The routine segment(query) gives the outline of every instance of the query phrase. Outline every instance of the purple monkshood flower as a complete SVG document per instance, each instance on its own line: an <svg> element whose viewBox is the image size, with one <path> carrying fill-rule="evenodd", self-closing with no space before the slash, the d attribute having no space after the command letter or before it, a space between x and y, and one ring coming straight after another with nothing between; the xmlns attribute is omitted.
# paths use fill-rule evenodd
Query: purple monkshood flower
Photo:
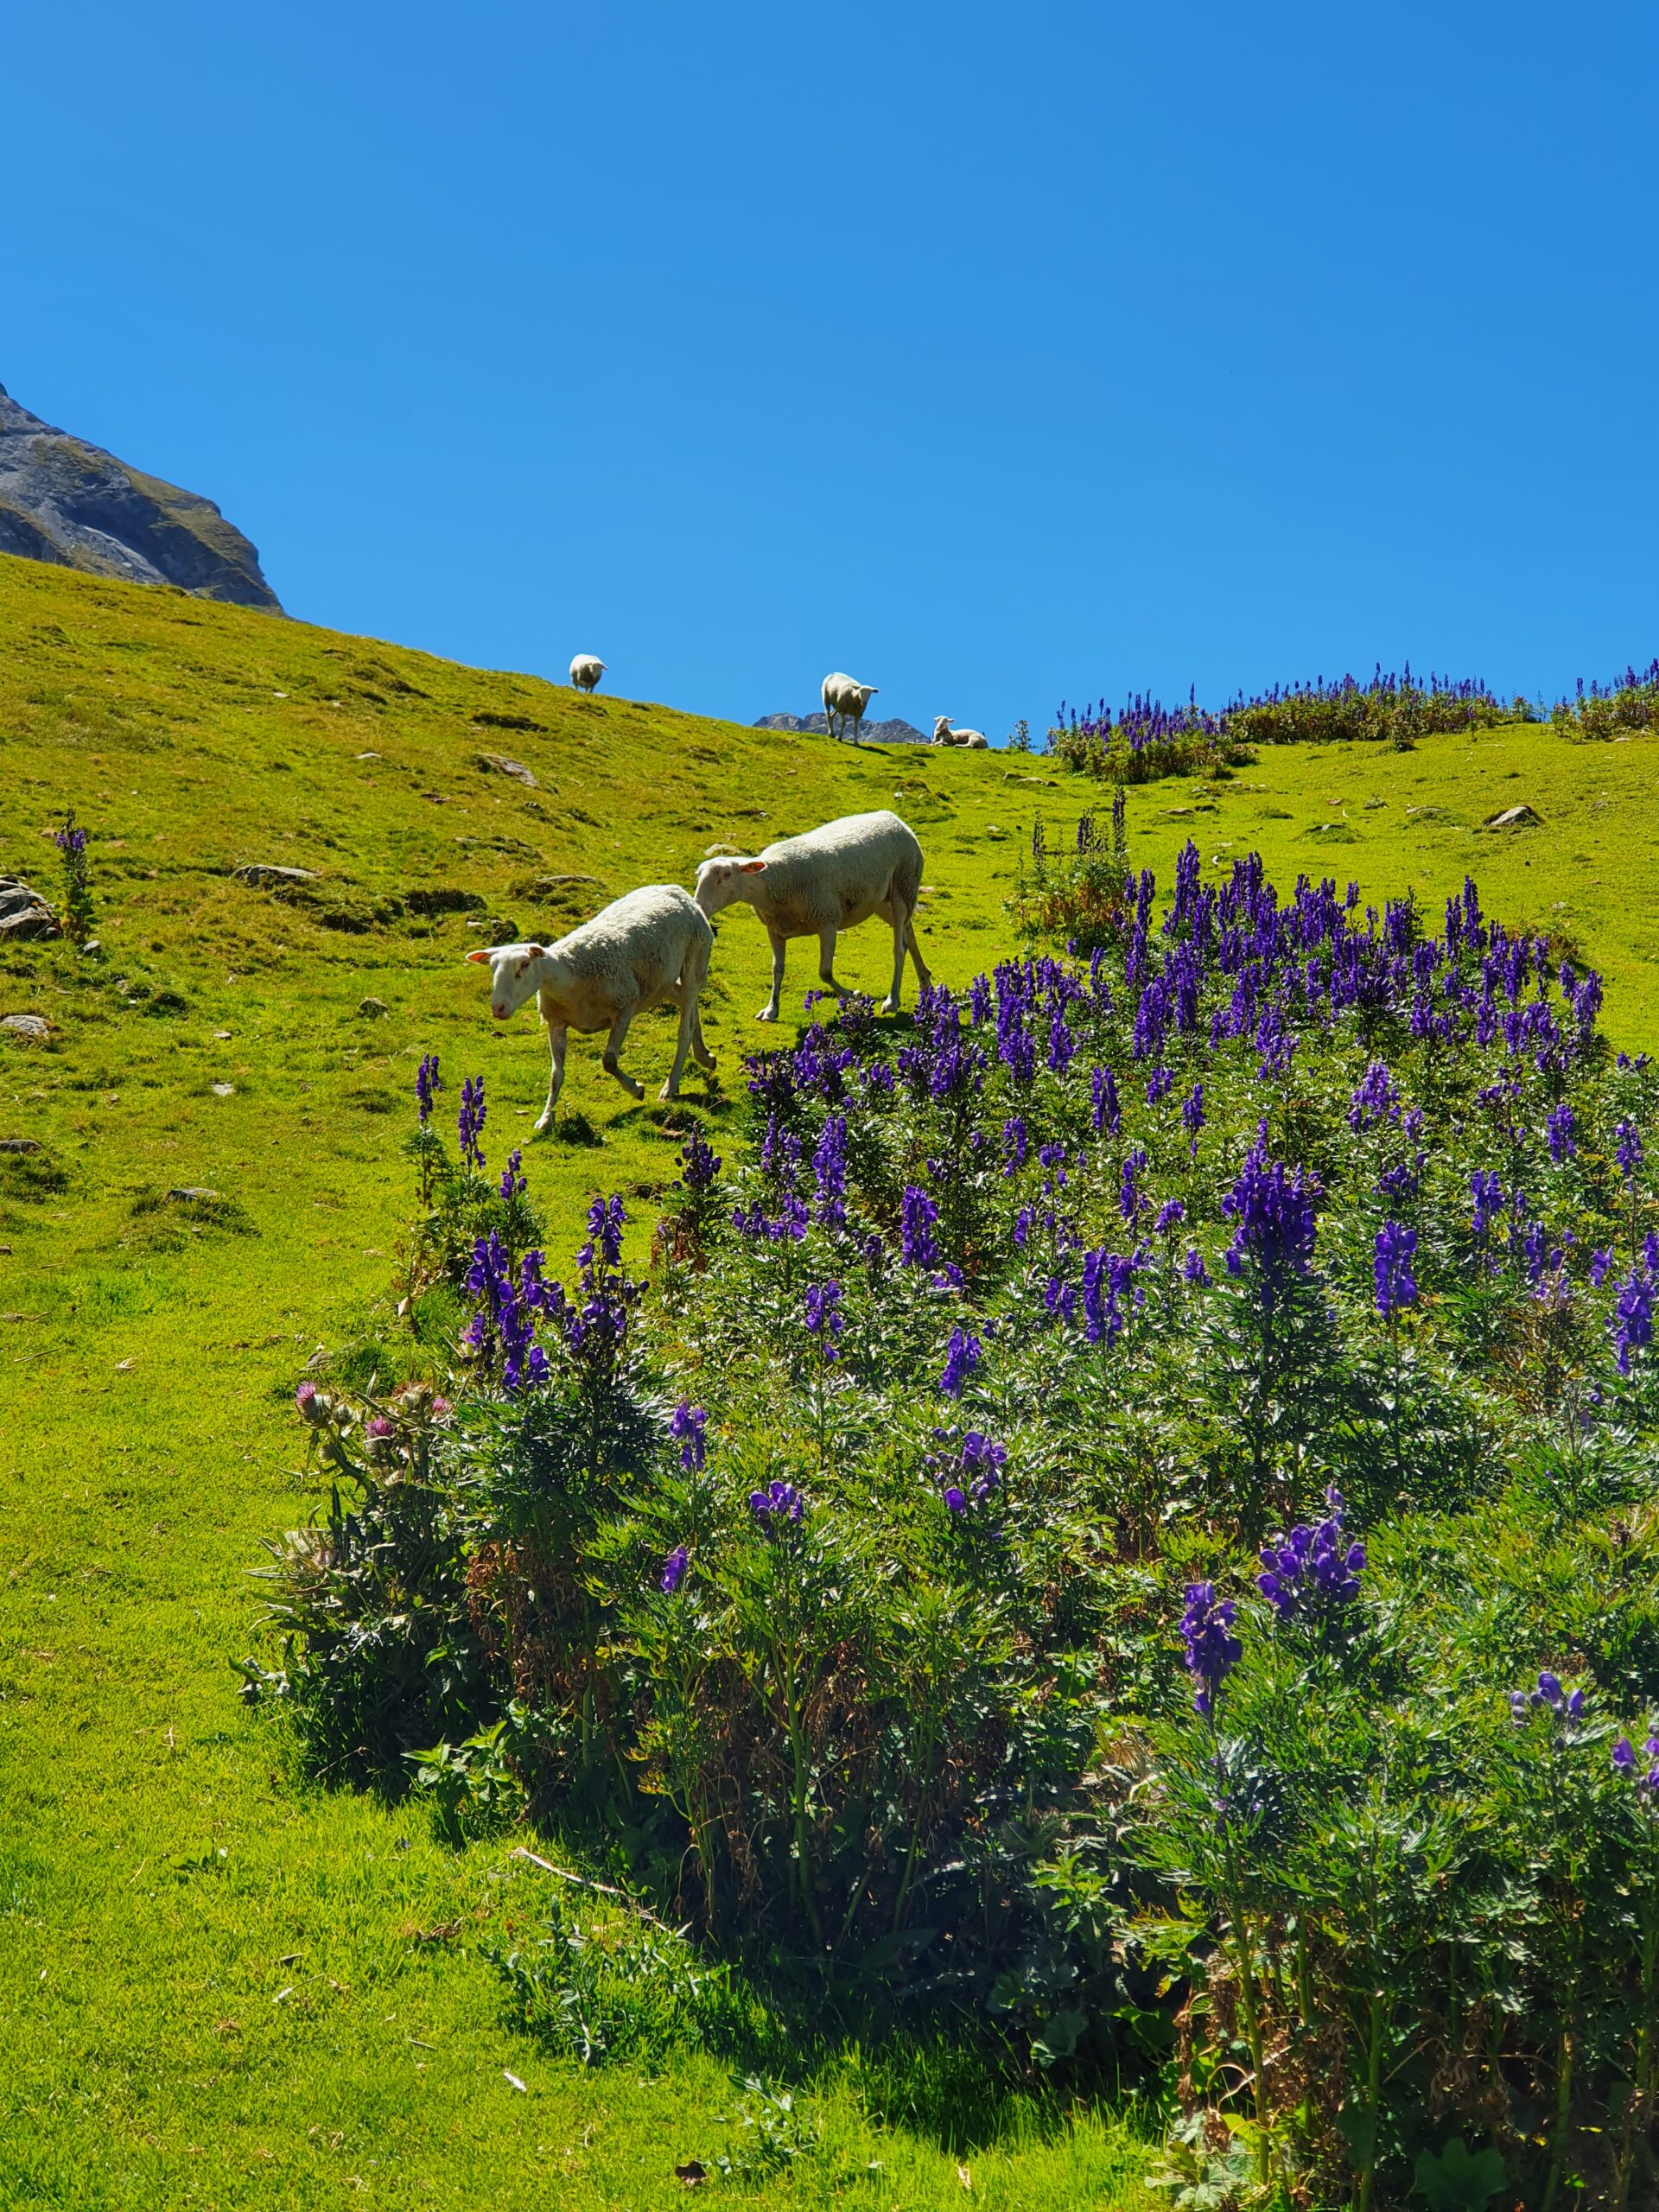
<svg viewBox="0 0 1659 2212"><path fill-rule="evenodd" d="M1090 1071L1091 1125L1097 1136L1103 1131L1116 1135L1121 1125L1122 1111L1115 1076L1110 1067L1098 1066Z"/></svg>
<svg viewBox="0 0 1659 2212"><path fill-rule="evenodd" d="M1610 1247L1592 1251L1589 1263L1589 1279L1592 1287L1600 1288L1611 1268L1613 1255Z"/></svg>
<svg viewBox="0 0 1659 2212"><path fill-rule="evenodd" d="M713 1151L700 1128L694 1128L679 1156L682 1166L682 1180L688 1192L700 1193L710 1188L721 1171L721 1160Z"/></svg>
<svg viewBox="0 0 1659 2212"><path fill-rule="evenodd" d="M1627 1118L1620 1121L1616 1127L1615 1158L1627 1182L1633 1185L1637 1171L1643 1159L1643 1148L1640 1135L1632 1121Z"/></svg>
<svg viewBox="0 0 1659 2212"><path fill-rule="evenodd" d="M939 1264L939 1254L931 1231L938 1217L938 1206L918 1186L906 1185L901 1203L901 1258L906 1264L932 1268Z"/></svg>
<svg viewBox="0 0 1659 2212"><path fill-rule="evenodd" d="M1182 1278L1190 1284L1200 1287L1207 1287L1211 1281L1202 1255L1195 1246L1188 1250L1182 1265Z"/></svg>
<svg viewBox="0 0 1659 2212"><path fill-rule="evenodd" d="M748 1501L752 1513L763 1529L769 1531L790 1524L798 1524L804 1517L804 1502L800 1492L793 1484L783 1480L772 1480L765 1491L752 1491Z"/></svg>
<svg viewBox="0 0 1659 2212"><path fill-rule="evenodd" d="M804 1321L808 1332L817 1339L821 1357L825 1364L837 1361L840 1356L835 1340L845 1328L845 1318L840 1309L842 1292L840 1281L831 1278L820 1285L808 1286L804 1297Z"/></svg>
<svg viewBox="0 0 1659 2212"><path fill-rule="evenodd" d="M1347 1605L1360 1594L1358 1576L1367 1564L1363 1543L1348 1541L1344 1524L1344 1508L1341 1495L1333 1485L1326 1491L1327 1517L1312 1528L1300 1523L1258 1554L1263 1568L1256 1585L1281 1619L1287 1620Z"/></svg>
<svg viewBox="0 0 1659 2212"><path fill-rule="evenodd" d="M475 1168L481 1169L483 1163L481 1136L486 1116L484 1079L480 1077L464 1078L458 1125L461 1153L463 1160Z"/></svg>
<svg viewBox="0 0 1659 2212"><path fill-rule="evenodd" d="M1484 1238L1504 1205L1504 1194L1497 1174L1493 1171L1476 1171L1471 1177L1471 1188L1474 1208L1472 1228L1477 1237Z"/></svg>
<svg viewBox="0 0 1659 2212"><path fill-rule="evenodd" d="M1028 1141L1027 1125L1023 1116L1017 1115L1005 1121L1002 1130L1005 1155L1005 1162L1002 1172L1005 1176L1012 1175L1024 1165L1027 1155Z"/></svg>
<svg viewBox="0 0 1659 2212"><path fill-rule="evenodd" d="M1529 1692L1516 1689L1510 1694L1510 1715L1516 1725L1522 1725L1535 1711L1548 1709L1560 1720L1573 1725L1582 1719L1585 1708L1585 1693L1581 1688L1567 1694L1559 1677L1547 1669L1537 1675L1535 1688Z"/></svg>
<svg viewBox="0 0 1659 2212"><path fill-rule="evenodd" d="M527 1182L521 1172L522 1156L519 1148L514 1148L509 1155L501 1174L499 1188L502 1200L509 1202L526 1191Z"/></svg>
<svg viewBox="0 0 1659 2212"><path fill-rule="evenodd" d="M1215 1694L1243 1653L1242 1643L1230 1632L1237 1611L1233 1600L1217 1601L1214 1583L1206 1581L1186 1586L1186 1608L1179 1625L1185 1647L1183 1664L1196 1683L1192 1709L1202 1717L1211 1717Z"/></svg>
<svg viewBox="0 0 1659 2212"><path fill-rule="evenodd" d="M546 1381L550 1370L545 1352L534 1338L533 1311L537 1304L545 1302L540 1279L541 1254L526 1254L519 1282L514 1282L505 1249L493 1230L487 1237L477 1239L466 1286L476 1301L474 1313L461 1340L470 1351L480 1351L493 1343L500 1356L502 1389L511 1396L526 1384L536 1385Z"/></svg>
<svg viewBox="0 0 1659 2212"><path fill-rule="evenodd" d="M1417 1245L1416 1230L1389 1220L1378 1230L1375 1243L1374 1274L1375 1298L1378 1314L1385 1319L1417 1302L1418 1287L1411 1268Z"/></svg>
<svg viewBox="0 0 1659 2212"><path fill-rule="evenodd" d="M76 869L85 854L88 834L85 828L76 824L72 809L66 816L64 825L53 833L53 840L73 870Z"/></svg>
<svg viewBox="0 0 1659 2212"><path fill-rule="evenodd" d="M1615 1770L1633 1779L1638 1787L1655 1795L1656 1806L1659 1808L1659 1728L1649 1734L1643 1747L1647 1763L1646 1772L1643 1772L1636 1752L1628 1737L1620 1736L1612 1748L1611 1758Z"/></svg>
<svg viewBox="0 0 1659 2212"><path fill-rule="evenodd" d="M1571 1105L1563 1101L1552 1110L1546 1120L1546 1141L1551 1162L1559 1166L1573 1156L1576 1150L1573 1112Z"/></svg>
<svg viewBox="0 0 1659 2212"><path fill-rule="evenodd" d="M437 1054L428 1054L422 1058L416 1076L416 1090L420 1124L423 1128L429 1121L436 1092L443 1087L439 1072L439 1059Z"/></svg>
<svg viewBox="0 0 1659 2212"><path fill-rule="evenodd" d="M1353 1091L1347 1116L1351 1127L1357 1131L1386 1118L1399 1119L1399 1094L1385 1064L1372 1062L1360 1084Z"/></svg>
<svg viewBox="0 0 1659 2212"><path fill-rule="evenodd" d="M1270 1312L1292 1277L1307 1273L1317 1235L1316 1206L1322 1190L1317 1176L1300 1166L1293 1172L1283 1162L1269 1162L1267 1156L1267 1123L1263 1121L1231 1192L1223 1201L1223 1212L1236 1223L1233 1242L1225 1256L1229 1274L1241 1275L1247 1257L1254 1262L1260 1279L1264 1309Z"/></svg>
<svg viewBox="0 0 1659 2212"><path fill-rule="evenodd" d="M1204 1087L1202 1083L1196 1083L1182 1104L1180 1110L1182 1122L1190 1135L1190 1155L1196 1160L1198 1135L1205 1122L1204 1102Z"/></svg>
<svg viewBox="0 0 1659 2212"><path fill-rule="evenodd" d="M586 1269L594 1267L596 1259L603 1265L616 1268L621 1262L623 1229L627 1218L620 1193L606 1199L596 1198L589 1206L588 1219L590 1242L577 1252L578 1265Z"/></svg>
<svg viewBox="0 0 1659 2212"><path fill-rule="evenodd" d="M826 1226L845 1226L847 1117L842 1113L831 1116L827 1121L814 1154L813 1163L818 1198L817 1219Z"/></svg>
<svg viewBox="0 0 1659 2212"><path fill-rule="evenodd" d="M982 1347L977 1336L957 1326L953 1330L947 1349L946 1363L938 1387L941 1395L952 1398L959 1397L968 1380L981 1363Z"/></svg>
<svg viewBox="0 0 1659 2212"><path fill-rule="evenodd" d="M1155 1069L1147 1085L1146 1095L1148 1104L1157 1104L1173 1089L1174 1075L1166 1066Z"/></svg>
<svg viewBox="0 0 1659 2212"><path fill-rule="evenodd" d="M671 1417L669 1429L671 1438L679 1444L682 1466L688 1471L694 1472L702 1469L706 1458L706 1431L708 1417L706 1409L682 1400Z"/></svg>
<svg viewBox="0 0 1659 2212"><path fill-rule="evenodd" d="M1621 1376L1628 1376L1631 1370L1631 1353L1651 1344L1653 1334L1654 1281L1640 1266L1633 1267L1629 1281L1619 1287L1611 1326L1615 1344L1617 1370Z"/></svg>
<svg viewBox="0 0 1659 2212"><path fill-rule="evenodd" d="M1170 1198L1160 1206L1153 1224L1154 1234L1167 1234L1185 1219L1185 1206L1179 1198Z"/></svg>
<svg viewBox="0 0 1659 2212"><path fill-rule="evenodd" d="M659 1586L663 1594L671 1596L677 1592L686 1573L689 1563L689 1554L685 1545L681 1544L670 1553L664 1560Z"/></svg>
<svg viewBox="0 0 1659 2212"><path fill-rule="evenodd" d="M1139 1188L1138 1177L1147 1165L1147 1155L1143 1147L1136 1146L1127 1155L1122 1165L1120 1185L1119 1206L1122 1218L1133 1229L1141 1213L1149 1204Z"/></svg>

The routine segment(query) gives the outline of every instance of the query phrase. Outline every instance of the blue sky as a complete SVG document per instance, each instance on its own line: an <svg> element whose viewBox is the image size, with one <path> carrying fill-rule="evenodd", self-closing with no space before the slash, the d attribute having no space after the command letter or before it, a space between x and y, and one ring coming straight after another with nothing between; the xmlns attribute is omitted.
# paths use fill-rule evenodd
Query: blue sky
<svg viewBox="0 0 1659 2212"><path fill-rule="evenodd" d="M1659 188L1653 161L1659 21L1650 6L1156 4L628 4L108 6L60 0L7 20L0 380L33 410L218 501L255 542L293 614L481 663L560 674L578 649L606 658L615 690L737 718L810 708L828 667L880 684L874 712L1040 728L1058 702L1150 689L1167 699L1405 659L1535 693L1659 652Z"/></svg>

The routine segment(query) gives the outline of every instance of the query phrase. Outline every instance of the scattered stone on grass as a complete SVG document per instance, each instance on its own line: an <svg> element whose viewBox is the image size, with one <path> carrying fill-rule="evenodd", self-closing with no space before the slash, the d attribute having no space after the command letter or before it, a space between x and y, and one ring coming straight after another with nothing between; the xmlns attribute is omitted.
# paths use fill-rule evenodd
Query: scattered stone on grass
<svg viewBox="0 0 1659 2212"><path fill-rule="evenodd" d="M24 1136L12 1136L0 1139L0 1154L29 1154L39 1153L42 1148L38 1140Z"/></svg>
<svg viewBox="0 0 1659 2212"><path fill-rule="evenodd" d="M476 764L482 772L504 775L532 788L536 787L537 779L528 766L497 753L486 753L476 755Z"/></svg>
<svg viewBox="0 0 1659 2212"><path fill-rule="evenodd" d="M1541 825L1542 817L1529 805L1522 804L1503 810L1487 818L1483 826L1487 831L1503 831Z"/></svg>
<svg viewBox="0 0 1659 2212"><path fill-rule="evenodd" d="M215 1189L205 1186L175 1186L166 1192L167 1202L194 1205L221 1203L221 1194Z"/></svg>
<svg viewBox="0 0 1659 2212"><path fill-rule="evenodd" d="M390 1009L386 1002L378 997L368 995L362 1000L357 1010L359 1017L369 1019L379 1019L389 1015Z"/></svg>
<svg viewBox="0 0 1659 2212"><path fill-rule="evenodd" d="M0 1019L0 1030L15 1041L25 1044L45 1043L50 1033L51 1026L45 1017L29 1014L14 1014Z"/></svg>
<svg viewBox="0 0 1659 2212"><path fill-rule="evenodd" d="M210 1086L214 1096L220 1097L228 1097L234 1095L235 1086L228 1082L215 1082Z"/></svg>
<svg viewBox="0 0 1659 2212"><path fill-rule="evenodd" d="M10 876L0 876L0 938L9 942L54 938L63 934L60 922L46 899L23 880Z"/></svg>
<svg viewBox="0 0 1659 2212"><path fill-rule="evenodd" d="M293 866L251 862L239 865L231 871L233 879L251 887L270 889L303 886L317 880L316 872Z"/></svg>

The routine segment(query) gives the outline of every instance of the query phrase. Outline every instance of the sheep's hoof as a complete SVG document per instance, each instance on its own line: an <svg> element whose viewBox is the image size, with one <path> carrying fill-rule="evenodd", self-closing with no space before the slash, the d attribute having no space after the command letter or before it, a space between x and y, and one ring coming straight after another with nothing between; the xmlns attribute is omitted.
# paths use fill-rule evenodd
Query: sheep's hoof
<svg viewBox="0 0 1659 2212"><path fill-rule="evenodd" d="M677 1084L664 1081L658 1094L659 1102L666 1103L677 1100L680 1095Z"/></svg>
<svg viewBox="0 0 1659 2212"><path fill-rule="evenodd" d="M552 1125L553 1117L550 1112L544 1112L532 1125L531 1136L540 1136L545 1135Z"/></svg>
<svg viewBox="0 0 1659 2212"><path fill-rule="evenodd" d="M769 1006L759 1011L754 1018L757 1021L770 1022L775 1020L776 1016L774 1009Z"/></svg>
<svg viewBox="0 0 1659 2212"><path fill-rule="evenodd" d="M900 1001L893 996L890 996L880 1002L878 1011L884 1014L897 1014L900 1010Z"/></svg>

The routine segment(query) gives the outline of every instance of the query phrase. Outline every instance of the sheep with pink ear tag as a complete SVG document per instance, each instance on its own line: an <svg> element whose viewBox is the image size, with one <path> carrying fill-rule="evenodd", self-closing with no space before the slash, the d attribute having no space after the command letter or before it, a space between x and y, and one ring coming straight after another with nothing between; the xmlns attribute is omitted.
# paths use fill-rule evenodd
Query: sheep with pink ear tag
<svg viewBox="0 0 1659 2212"><path fill-rule="evenodd" d="M658 884L629 893L550 946L524 942L482 949L467 955L468 962L490 964L492 1014L504 1022L534 995L550 1037L551 1076L546 1107L533 1128L538 1135L550 1128L563 1081L568 1030L607 1033L602 1065L635 1100L645 1097L644 1086L620 1068L620 1057L633 1016L664 1001L678 1006L680 1016L675 1058L659 1095L664 1101L676 1098L688 1052L711 1072L716 1064L703 1039L697 1007L713 948L713 930L694 899L679 886Z"/></svg>

